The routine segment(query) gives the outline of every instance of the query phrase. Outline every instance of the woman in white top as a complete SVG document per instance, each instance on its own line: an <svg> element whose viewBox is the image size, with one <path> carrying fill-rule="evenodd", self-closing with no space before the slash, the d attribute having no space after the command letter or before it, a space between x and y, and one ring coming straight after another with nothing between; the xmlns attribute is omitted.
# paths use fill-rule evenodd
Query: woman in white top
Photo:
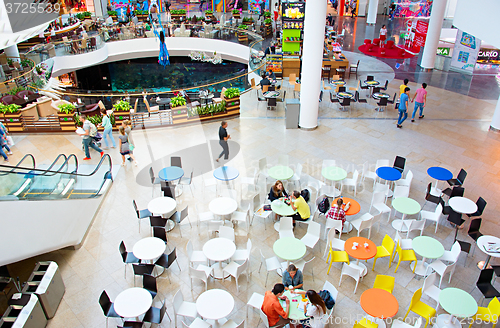
<svg viewBox="0 0 500 328"><path fill-rule="evenodd" d="M382 25L381 29L380 30L380 37L379 37L381 45L382 44L384 44L386 39L387 34L387 30L385 25Z"/></svg>
<svg viewBox="0 0 500 328"><path fill-rule="evenodd" d="M308 290L307 292L303 291L294 290L293 293L302 294L307 296L308 302L304 306L304 310L305 316L309 317L309 319L306 319L304 323L303 323L305 327L316 328L324 328L327 322L324 320L322 320L324 315L326 314L326 306L323 300L316 291L312 290Z"/></svg>

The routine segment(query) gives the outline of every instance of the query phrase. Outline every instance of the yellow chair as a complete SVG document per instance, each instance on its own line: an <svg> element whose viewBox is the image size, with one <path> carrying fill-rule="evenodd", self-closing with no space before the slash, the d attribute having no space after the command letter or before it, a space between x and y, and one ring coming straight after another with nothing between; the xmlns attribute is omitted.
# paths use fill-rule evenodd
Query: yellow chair
<svg viewBox="0 0 500 328"><path fill-rule="evenodd" d="M378 258L386 257L390 257L389 265L389 269L391 267L392 263L394 250L395 246L395 242L393 240L390 236L386 234L383 239L381 246L377 246L377 252L374 258L373 266L372 271L374 271L375 265Z"/></svg>
<svg viewBox="0 0 500 328"><path fill-rule="evenodd" d="M255 82L255 78L252 78L251 81L251 87L252 89L256 89L256 90L260 89L260 85L256 85Z"/></svg>
<svg viewBox="0 0 500 328"><path fill-rule="evenodd" d="M385 290L389 292L390 294L393 291L395 283L395 278L391 276L383 275L377 275L374 283L373 288L376 288Z"/></svg>
<svg viewBox="0 0 500 328"><path fill-rule="evenodd" d="M403 250L400 245L399 240L396 247L396 252L398 255L398 263L395 272L396 273L398 269L401 262L404 261L410 261L410 263L414 261L415 261L415 264L413 270L414 274L415 270L417 259L415 254L413 250Z"/></svg>
<svg viewBox="0 0 500 328"><path fill-rule="evenodd" d="M330 86L326 86L324 80L322 81L323 83L323 88L325 91L329 90L333 90L332 89Z"/></svg>
<svg viewBox="0 0 500 328"><path fill-rule="evenodd" d="M478 310L476 314L472 319L469 328L471 328L474 322L479 319L483 324L484 322L488 323L493 322L492 328L496 328L495 327L498 322L498 319L500 315L500 301L495 297L489 302L488 307L478 307Z"/></svg>
<svg viewBox="0 0 500 328"><path fill-rule="evenodd" d="M348 253L344 251L335 251L332 249L331 240L330 242L330 249L327 258L326 262L327 264L330 258L330 262L329 267L327 273L328 275L331 268L333 262L344 262L350 265Z"/></svg>
<svg viewBox="0 0 500 328"><path fill-rule="evenodd" d="M377 328L378 326L378 324L367 319L368 318L364 318L358 322L355 322L355 324L353 328Z"/></svg>
<svg viewBox="0 0 500 328"><path fill-rule="evenodd" d="M425 323L424 328L427 326L431 318L436 315L436 310L430 306L420 301L420 299L422 295L422 288L420 288L413 294L409 308L404 318L403 317L403 321L405 320L410 311L412 311L417 314L424 318L426 321L426 325Z"/></svg>

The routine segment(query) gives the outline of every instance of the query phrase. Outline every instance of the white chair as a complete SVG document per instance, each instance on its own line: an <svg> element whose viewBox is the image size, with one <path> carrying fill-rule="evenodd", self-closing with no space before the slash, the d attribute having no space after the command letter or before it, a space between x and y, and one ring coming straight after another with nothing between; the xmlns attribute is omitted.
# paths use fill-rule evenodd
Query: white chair
<svg viewBox="0 0 500 328"><path fill-rule="evenodd" d="M441 261L441 260L437 259L427 266L426 275L428 274L429 270L433 270L435 272L440 275L439 288L441 288L441 284L444 276L449 273L449 279L448 283L450 283L455 267L456 261L451 264L448 265Z"/></svg>
<svg viewBox="0 0 500 328"><path fill-rule="evenodd" d="M460 243L457 240L452 246L452 247L450 251L445 250L443 255L439 258L439 260L448 262L452 263L458 261L458 256L459 258L461 250Z"/></svg>
<svg viewBox="0 0 500 328"><path fill-rule="evenodd" d="M375 186L375 183L378 177L375 171L370 171L368 162L365 162L363 165L361 180L361 182L364 182L366 178L372 179Z"/></svg>
<svg viewBox="0 0 500 328"><path fill-rule="evenodd" d="M257 168L254 170L254 174L253 177L242 177L240 181L241 183L241 189L242 189L245 184L253 187L253 191L256 192L257 192L258 177L259 171ZM241 193L243 196L243 190L241 190Z"/></svg>
<svg viewBox="0 0 500 328"><path fill-rule="evenodd" d="M220 226L219 231L219 238L225 238L235 242L235 236L234 229L230 227L224 226Z"/></svg>
<svg viewBox="0 0 500 328"><path fill-rule="evenodd" d="M208 187L209 188L213 188L214 193L209 193L209 195L212 195L217 196L218 190L217 185L218 187L217 180L213 177L207 178L203 177L202 181L203 195L205 200L208 200L206 195Z"/></svg>
<svg viewBox="0 0 500 328"><path fill-rule="evenodd" d="M326 290L328 291L335 302L336 303L337 303L338 291L329 281L325 281L324 286L323 284L322 290ZM330 312L330 315L333 314L333 313L335 309L335 305Z"/></svg>
<svg viewBox="0 0 500 328"><path fill-rule="evenodd" d="M437 233L438 223L442 213L443 208L441 204L438 204L433 212L424 210L420 211L420 216L424 221L425 223L428 219L428 221L435 222L436 226L435 227L435 233Z"/></svg>
<svg viewBox="0 0 500 328"><path fill-rule="evenodd" d="M396 186L404 186L411 187L411 183L413 178L413 174L411 170L408 170L408 171L405 178L396 181Z"/></svg>
<svg viewBox="0 0 500 328"><path fill-rule="evenodd" d="M342 225L342 221L340 220L336 220L328 218L326 218L325 227L325 234L328 238L327 239L327 247L328 245L328 239L330 235L330 231L334 231L332 236L335 237L335 230L338 231L339 231L338 238L341 238L342 230L343 230Z"/></svg>
<svg viewBox="0 0 500 328"><path fill-rule="evenodd" d="M350 186L354 187L354 194L356 197L358 180L359 175L359 171L357 170L356 169L353 173L353 174L352 178L347 178L342 181L341 189L341 193L344 187L348 187Z"/></svg>
<svg viewBox="0 0 500 328"><path fill-rule="evenodd" d="M260 199L260 195L258 192L253 198L254 213L250 222L250 225L252 225L254 216L255 217L261 218L264 220L264 224L265 230L267 229L265 220L269 217L272 212L273 211L265 211L263 207L264 207L264 204L262 204Z"/></svg>
<svg viewBox="0 0 500 328"><path fill-rule="evenodd" d="M266 179L270 177L269 176L267 170L267 161L266 157L264 157L259 160L259 175L263 175Z"/></svg>
<svg viewBox="0 0 500 328"><path fill-rule="evenodd" d="M282 268L278 258L275 256L272 257L267 259L264 256L262 252L262 250L260 250L261 256L261 264L258 271L260 272L262 265L262 263L265 263L267 272L265 286L267 286L268 275L270 271L274 271Z"/></svg>
<svg viewBox="0 0 500 328"><path fill-rule="evenodd" d="M264 299L264 295L254 292L251 296L247 303L246 316L247 319L248 317L248 308L249 306L254 308L258 310L260 310L262 306Z"/></svg>
<svg viewBox="0 0 500 328"><path fill-rule="evenodd" d="M341 274L339 283L339 287L341 284L342 278L345 274L353 278L356 282L355 288L353 294L355 294L358 286L359 280L361 279L362 275L362 268L353 264L353 265L345 263L344 262L341 272Z"/></svg>
<svg viewBox="0 0 500 328"><path fill-rule="evenodd" d="M279 225L279 238L289 237L293 237L294 239L293 224L293 219L290 217L281 217Z"/></svg>
<svg viewBox="0 0 500 328"><path fill-rule="evenodd" d="M408 227L406 238L408 238L411 231L418 230L420 231L420 236L422 236L423 231L425 227L425 220L408 220L410 223Z"/></svg>
<svg viewBox="0 0 500 328"><path fill-rule="evenodd" d="M206 222L214 220L215 218L212 212L209 211L203 212L202 213L199 207L197 202L195 204L196 211L198 215L198 228L200 222ZM201 230L200 231L201 233Z"/></svg>
<svg viewBox="0 0 500 328"><path fill-rule="evenodd" d="M251 205L253 204L249 204L247 209L245 212L237 211L232 213L231 217L231 221L236 222L240 222L244 223L246 228L247 232L249 231L250 219L250 215Z"/></svg>
<svg viewBox="0 0 500 328"><path fill-rule="evenodd" d="M380 159L376 161L376 165L375 168L378 169L380 167L386 166L390 166L390 161L386 159Z"/></svg>
<svg viewBox="0 0 500 328"><path fill-rule="evenodd" d="M351 225L358 231L357 236L359 237L361 231L365 229L369 229L368 237L367 237L369 240L371 233L371 229L373 222L373 217L374 216L369 213L365 213L359 218L350 222Z"/></svg>
<svg viewBox="0 0 500 328"><path fill-rule="evenodd" d="M414 325L413 326L406 323L398 319L393 320L393 322L391 328L420 328L422 325L422 317L419 316L416 320Z"/></svg>
<svg viewBox="0 0 500 328"><path fill-rule="evenodd" d="M403 250L408 250L413 249L412 244L412 239L403 239L400 235L398 231L396 231L396 234L394 238L394 242L397 244L399 240L400 245Z"/></svg>
<svg viewBox="0 0 500 328"><path fill-rule="evenodd" d="M252 242L250 238L247 241L247 248L245 249L237 249L234 254L231 258L232 261L244 261L248 260L250 263L250 257L252 249Z"/></svg>
<svg viewBox="0 0 500 328"><path fill-rule="evenodd" d="M260 318L263 322L264 323L266 328L270 328L268 318L266 314L261 310L263 309L260 309L259 315L260 313ZM260 321L259 322L260 324Z"/></svg>
<svg viewBox="0 0 500 328"><path fill-rule="evenodd" d="M334 221L334 225L332 225L332 227L327 233L327 237L324 255L323 256L324 258L327 254L329 249L330 242L334 239L338 239L334 237L336 234L335 230L339 231L339 235L338 240L341 240L340 237L342 233L342 222L343 221L339 220L328 219L327 222L330 221Z"/></svg>
<svg viewBox="0 0 500 328"><path fill-rule="evenodd" d="M320 238L321 225L317 222L311 221L308 226L307 233L301 239L302 242L308 247L312 249L313 249L315 245L316 245Z"/></svg>
<svg viewBox="0 0 500 328"><path fill-rule="evenodd" d="M439 308L439 295L441 291L441 289L436 286L435 282L437 278L437 273L434 272L426 277L423 284L422 291L423 294L428 296L433 299L437 303L436 308L436 312Z"/></svg>
<svg viewBox="0 0 500 328"><path fill-rule="evenodd" d="M209 289L208 288L208 279L212 273L213 269L213 268L210 267L205 265L200 264L196 269L190 266L189 267L189 272L191 283L191 287L192 285L192 279L198 279L202 280L205 284L205 290Z"/></svg>
<svg viewBox="0 0 500 328"><path fill-rule="evenodd" d="M219 327L222 328L244 328L244 326L245 320L241 321L242 322L238 324L236 323L231 319L228 320L228 321L221 326Z"/></svg>
<svg viewBox="0 0 500 328"><path fill-rule="evenodd" d="M183 321L181 321L183 325L183 327L194 328L211 328L212 326L208 323L201 319L202 318L197 317L190 325L188 325Z"/></svg>
<svg viewBox="0 0 500 328"><path fill-rule="evenodd" d="M177 328L177 316L180 316L192 318L196 318L198 315L197 309L196 307L196 303L184 301L183 295L181 290L179 289L174 296L173 303L174 314L175 320L175 325Z"/></svg>
<svg viewBox="0 0 500 328"><path fill-rule="evenodd" d="M387 196L389 192L390 187L389 184L384 184L379 182L375 182L373 190L373 193L379 192L383 192L386 196L386 200L387 200Z"/></svg>
<svg viewBox="0 0 500 328"><path fill-rule="evenodd" d="M288 166L289 164L289 156L286 154L279 154L278 157L278 165Z"/></svg>
<svg viewBox="0 0 500 328"><path fill-rule="evenodd" d="M193 174L193 170L192 169L190 175L181 177L178 184L182 186L187 185L190 187L190 191L191 191L193 198L194 196L194 195L192 187Z"/></svg>
<svg viewBox="0 0 500 328"><path fill-rule="evenodd" d="M236 282L237 292L239 292L239 283L238 285L239 276L244 272L246 272L247 278L247 284L248 282L248 260L244 260L246 261L241 265L233 261L231 261L228 265L223 268L223 272L225 272L234 277Z"/></svg>
<svg viewBox="0 0 500 328"><path fill-rule="evenodd" d="M409 196L410 188L409 186L396 185L394 189L393 199L399 198L402 197L407 197Z"/></svg>
<svg viewBox="0 0 500 328"><path fill-rule="evenodd" d="M371 209L374 208L380 213L377 213L381 215L389 212L388 217L388 221L389 221L391 214L391 208L385 203L386 199L386 192L382 191L378 191L380 192L374 192L373 194L369 212L371 212Z"/></svg>
<svg viewBox="0 0 500 328"><path fill-rule="evenodd" d="M319 194L322 187L325 186L324 182L321 181L310 176L308 176L307 183L307 188L311 188L315 190L317 194Z"/></svg>
<svg viewBox="0 0 500 328"><path fill-rule="evenodd" d="M304 260L304 259L294 262L294 264L304 275L306 268L307 266L308 268L309 263L310 263L316 258L314 257L307 261ZM311 272L314 282L314 278L313 267L311 267Z"/></svg>
<svg viewBox="0 0 500 328"><path fill-rule="evenodd" d="M190 264L193 263L198 262L202 262L206 264L208 260L206 256L204 255L203 251L195 251L193 250L193 246L191 240L188 240L187 244L186 245L186 249L188 257Z"/></svg>
<svg viewBox="0 0 500 328"><path fill-rule="evenodd" d="M219 195L221 197L226 197L234 199L238 204L240 203L240 199L238 198L238 194L236 190L232 189L229 189L221 188Z"/></svg>
<svg viewBox="0 0 500 328"><path fill-rule="evenodd" d="M213 220L215 221L208 221L208 228L207 226L208 237L210 238L213 233L218 233L220 228L223 224L223 221L217 220Z"/></svg>
<svg viewBox="0 0 500 328"><path fill-rule="evenodd" d="M298 183L299 185L298 187L300 188L300 180L302 172L303 166L302 168L302 164L298 163L300 164L297 164L294 174L289 180L290 181L294 183Z"/></svg>

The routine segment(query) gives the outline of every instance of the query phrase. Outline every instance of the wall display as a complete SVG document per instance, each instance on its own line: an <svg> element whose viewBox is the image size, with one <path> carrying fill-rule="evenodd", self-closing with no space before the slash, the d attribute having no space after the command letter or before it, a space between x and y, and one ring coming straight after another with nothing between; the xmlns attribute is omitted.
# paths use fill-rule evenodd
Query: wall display
<svg viewBox="0 0 500 328"><path fill-rule="evenodd" d="M302 22L304 21L305 13L305 2L283 2L282 5L282 18L283 22L287 21L297 23Z"/></svg>
<svg viewBox="0 0 500 328"><path fill-rule="evenodd" d="M474 69L475 64L478 57L481 40L459 29L457 32L457 36L452 56L450 67L466 72L472 73Z"/></svg>
<svg viewBox="0 0 500 328"><path fill-rule="evenodd" d="M275 73L276 77L282 77L283 65L283 57L284 56L275 54L276 55L266 55L266 72L270 72L268 71L270 70Z"/></svg>
<svg viewBox="0 0 500 328"><path fill-rule="evenodd" d="M269 9L270 5L269 0L261 1L263 0L248 0L248 12L251 14L260 14L262 6L264 8L264 10L269 11Z"/></svg>
<svg viewBox="0 0 500 328"><path fill-rule="evenodd" d="M407 21L407 31L405 35L405 48L411 49L417 47L424 47L428 28L428 21L419 19L411 19Z"/></svg>
<svg viewBox="0 0 500 328"><path fill-rule="evenodd" d="M417 1L413 0L414 1L404 0L397 0L393 2L396 5L395 14L396 17L429 17L432 7L433 0L421 0Z"/></svg>

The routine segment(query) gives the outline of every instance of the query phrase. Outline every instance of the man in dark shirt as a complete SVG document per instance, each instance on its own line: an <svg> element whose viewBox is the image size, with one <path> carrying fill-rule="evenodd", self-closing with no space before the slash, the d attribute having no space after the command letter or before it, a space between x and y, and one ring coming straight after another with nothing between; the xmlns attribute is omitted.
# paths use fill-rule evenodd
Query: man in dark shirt
<svg viewBox="0 0 500 328"><path fill-rule="evenodd" d="M271 83L268 79L266 75L263 75L261 80L259 84L261 85L261 89L263 90L264 85L271 85Z"/></svg>
<svg viewBox="0 0 500 328"><path fill-rule="evenodd" d="M269 70L267 75L270 80L274 81L276 80L276 76L274 72L271 69Z"/></svg>
<svg viewBox="0 0 500 328"><path fill-rule="evenodd" d="M222 121L219 130L219 143L223 149L216 161L219 162L219 160L224 154L224 160L228 160L229 153L229 149L227 140L230 139L230 135L228 134L226 129L228 125L226 121Z"/></svg>

